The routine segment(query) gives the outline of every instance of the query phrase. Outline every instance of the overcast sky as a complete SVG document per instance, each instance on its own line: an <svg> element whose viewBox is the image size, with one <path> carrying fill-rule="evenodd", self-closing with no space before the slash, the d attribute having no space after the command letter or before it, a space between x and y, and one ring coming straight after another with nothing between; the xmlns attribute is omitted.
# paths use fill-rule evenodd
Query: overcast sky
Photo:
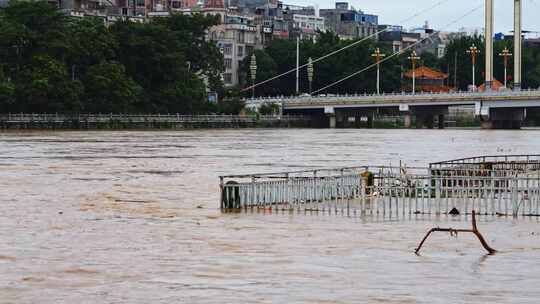
<svg viewBox="0 0 540 304"><path fill-rule="evenodd" d="M431 27L440 30L456 30L462 27L484 27L484 8L482 7L467 17L461 20L459 24L453 25L448 28L448 24L462 16L467 12L484 3L484 0L450 0L412 20L406 23L402 23L402 21L422 10L432 6L439 2L445 0L350 0L349 4L367 13L371 13L379 15L379 24L401 24L408 28L416 27L424 24L427 19ZM495 0L495 28L496 32L508 32L513 29L513 0ZM540 31L540 18L537 17L540 13L540 0L522 0L524 13L523 18L523 30ZM321 8L331 8L335 6L335 1L325 0L289 0L283 2L292 4L305 5L317 5Z"/></svg>

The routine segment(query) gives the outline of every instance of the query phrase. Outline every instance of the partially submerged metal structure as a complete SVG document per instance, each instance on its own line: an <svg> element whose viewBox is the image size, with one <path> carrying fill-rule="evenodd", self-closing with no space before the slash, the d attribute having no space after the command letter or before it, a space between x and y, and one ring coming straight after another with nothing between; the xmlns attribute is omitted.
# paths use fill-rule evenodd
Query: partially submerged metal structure
<svg viewBox="0 0 540 304"><path fill-rule="evenodd" d="M390 217L414 214L448 214L453 210L466 215L476 210L477 214L489 215L540 216L540 155L505 155L501 156L483 156L433 163L424 168L412 167L367 166L271 173L224 176L220 177L221 199L221 208L226 211L259 208L273 210L303 211L341 213L351 215L380 215Z"/></svg>

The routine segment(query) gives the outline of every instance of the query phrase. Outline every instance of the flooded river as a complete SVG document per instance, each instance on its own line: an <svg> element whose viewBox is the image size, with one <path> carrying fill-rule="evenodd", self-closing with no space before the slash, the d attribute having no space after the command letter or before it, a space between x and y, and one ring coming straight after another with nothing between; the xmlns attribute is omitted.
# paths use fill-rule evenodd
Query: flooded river
<svg viewBox="0 0 540 304"><path fill-rule="evenodd" d="M38 132L0 133L0 303L539 303L540 292L540 219L480 218L479 228L498 253L487 257L475 238L463 234L456 239L442 233L429 239L420 257L412 251L428 229L434 226L468 228L470 222L443 217L421 217L388 221L374 218L276 213L221 214L218 208L218 175L228 174L293 170L316 167L360 165L397 165L401 159L409 166L420 166L432 161L486 154L513 154L540 153L539 131L418 130L208 130L165 132Z"/></svg>

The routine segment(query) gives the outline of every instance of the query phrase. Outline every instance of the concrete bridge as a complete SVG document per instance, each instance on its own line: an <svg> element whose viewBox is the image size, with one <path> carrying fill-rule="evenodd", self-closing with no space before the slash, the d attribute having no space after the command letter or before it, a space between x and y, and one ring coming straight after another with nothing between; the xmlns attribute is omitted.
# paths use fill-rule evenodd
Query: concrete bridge
<svg viewBox="0 0 540 304"><path fill-rule="evenodd" d="M248 107L255 108L266 103L275 103L280 105L284 114L299 115L308 115L319 122L320 126L333 128L343 126L346 122L357 121L367 119L369 124L374 114L382 110L388 110L399 113L405 117L405 126L410 128L414 119L416 127L425 127L432 128L436 119L439 128L444 127L444 118L448 113L448 107L469 106L475 106L475 115L481 119L483 128L492 129L519 129L527 114L527 110L540 109L540 90L527 90L515 91L505 90L503 91L472 92L438 93L366 95L330 95L291 97L278 97L251 99L245 101Z"/></svg>

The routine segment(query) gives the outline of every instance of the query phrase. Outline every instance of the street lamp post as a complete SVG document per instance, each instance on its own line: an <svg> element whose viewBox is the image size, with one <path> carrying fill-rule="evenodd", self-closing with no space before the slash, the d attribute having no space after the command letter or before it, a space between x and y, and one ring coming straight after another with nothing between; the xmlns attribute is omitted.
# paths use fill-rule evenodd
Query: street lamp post
<svg viewBox="0 0 540 304"><path fill-rule="evenodd" d="M416 66L416 61L420 59L422 59L417 55L416 51L412 50L411 54L407 59L411 60L412 68L412 93L415 94L415 84L416 72L415 74Z"/></svg>
<svg viewBox="0 0 540 304"><path fill-rule="evenodd" d="M311 96L312 90L312 84L314 72L314 69L312 59L310 56L308 60L307 73L309 85L309 93Z"/></svg>
<svg viewBox="0 0 540 304"><path fill-rule="evenodd" d="M512 55L507 47L505 47L501 53L500 52L499 56L502 56L504 60L504 87L507 88L507 70L509 57L513 56Z"/></svg>
<svg viewBox="0 0 540 304"><path fill-rule="evenodd" d="M474 92L476 90L475 73L475 69L476 65L477 57L480 52L477 47L473 44L467 51L467 53L471 55L472 63L472 86Z"/></svg>
<svg viewBox="0 0 540 304"><path fill-rule="evenodd" d="M386 55L381 53L380 49L378 48L377 47L375 51L371 56L375 58L376 62L377 71L377 75L376 90L378 96L380 93L380 62L381 58L385 57Z"/></svg>
<svg viewBox="0 0 540 304"><path fill-rule="evenodd" d="M255 85L257 66L255 53L251 56L250 67L250 71L252 83L252 98L256 97L255 96Z"/></svg>

